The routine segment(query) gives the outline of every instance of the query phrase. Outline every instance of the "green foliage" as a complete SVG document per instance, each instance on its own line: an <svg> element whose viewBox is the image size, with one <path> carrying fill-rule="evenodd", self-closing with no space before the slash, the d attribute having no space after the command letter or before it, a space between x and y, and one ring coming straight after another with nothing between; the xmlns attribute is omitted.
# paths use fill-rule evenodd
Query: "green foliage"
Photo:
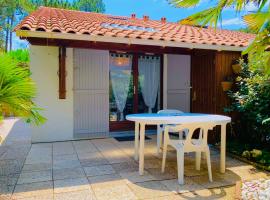
<svg viewBox="0 0 270 200"><path fill-rule="evenodd" d="M41 6L52 7L59 8L70 9L74 9L73 5L74 4L67 0L30 0L30 1L32 5L33 9L36 9Z"/></svg>
<svg viewBox="0 0 270 200"><path fill-rule="evenodd" d="M1 62L0 63L0 119L3 118L3 114L7 112L15 115L16 116L24 118L27 122L32 123L38 125L45 122L45 118L39 114L40 109L31 101L35 97L36 91L34 82L30 79L29 75L30 75L29 69L24 67L18 66L18 59L13 59L11 55L5 54L1 54L0 57Z"/></svg>
<svg viewBox="0 0 270 200"><path fill-rule="evenodd" d="M270 170L270 153L269 149L265 148L263 148L258 144L252 143L254 144L247 144L240 141L234 141L228 141L227 144L227 150L232 153L236 155L241 156L253 162L257 163L256 166L263 169ZM260 147L260 151L259 149Z"/></svg>
<svg viewBox="0 0 270 200"><path fill-rule="evenodd" d="M200 1L201 0L169 0L169 3L176 6L177 7L183 7L187 8L196 6Z"/></svg>
<svg viewBox="0 0 270 200"><path fill-rule="evenodd" d="M239 119L234 126L238 135L237 138L240 140L245 141L249 143L255 143L263 145L270 145L270 123L262 123L270 117L270 82L269 77L259 70L251 70L248 64L244 63L241 59L240 63L243 70L238 78L236 79L237 89L235 92L232 91L228 93L232 100L232 105L228 108L225 109L225 111L230 112L236 111L235 112L239 113ZM257 65L261 64L257 62ZM260 67L255 67L257 69Z"/></svg>
<svg viewBox="0 0 270 200"><path fill-rule="evenodd" d="M252 70L256 70L256 69L262 72L262 73L270 75L270 51L266 51L266 50L270 45L270 25L269 28L264 30L257 34L256 38L254 40L244 52L244 53L248 53L249 57L250 66Z"/></svg>
<svg viewBox="0 0 270 200"><path fill-rule="evenodd" d="M73 5L76 10L79 10L89 12L96 12L101 13L105 12L105 5L102 0L80 0L76 2L75 1Z"/></svg>
<svg viewBox="0 0 270 200"><path fill-rule="evenodd" d="M250 151L247 150L242 153L242 156L247 158L250 159L260 159L262 155L262 151L260 150L254 149Z"/></svg>
<svg viewBox="0 0 270 200"><path fill-rule="evenodd" d="M28 65L30 60L29 59L29 50L27 49L16 49L18 50L11 51L6 54L11 57L13 60L17 60L16 61L25 65Z"/></svg>
<svg viewBox="0 0 270 200"><path fill-rule="evenodd" d="M104 12L105 10L105 5L102 0L72 0L74 1L66 0L30 0L33 9L37 9L38 7L43 6L51 7L68 9L73 10L77 10L89 12Z"/></svg>
<svg viewBox="0 0 270 200"><path fill-rule="evenodd" d="M242 28L238 29L238 31L246 33L249 33L256 34L256 32L248 28Z"/></svg>
<svg viewBox="0 0 270 200"><path fill-rule="evenodd" d="M24 16L26 13L31 11L31 5L30 5L28 0L11 0L13 1L7 0L0 0L0 48L3 50L7 51L12 49L12 30L16 24L16 23L20 18L20 16Z"/></svg>

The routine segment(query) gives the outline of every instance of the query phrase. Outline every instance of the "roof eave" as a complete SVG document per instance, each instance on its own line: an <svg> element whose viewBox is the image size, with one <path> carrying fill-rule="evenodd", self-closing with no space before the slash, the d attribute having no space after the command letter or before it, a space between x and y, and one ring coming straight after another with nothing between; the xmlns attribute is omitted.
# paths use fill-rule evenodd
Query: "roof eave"
<svg viewBox="0 0 270 200"><path fill-rule="evenodd" d="M17 30L16 33L17 36L25 38L29 37L40 38L58 39L75 40L87 41L100 42L104 42L117 43L126 44L147 45L151 46L174 47L184 48L197 49L205 49L209 50L226 51L237 51L239 52L243 51L246 47L231 46L220 45L202 44L192 43L188 43L173 41L152 40L144 39L129 38L119 37L101 36L97 35L83 35L66 33L50 32L41 32L25 30Z"/></svg>

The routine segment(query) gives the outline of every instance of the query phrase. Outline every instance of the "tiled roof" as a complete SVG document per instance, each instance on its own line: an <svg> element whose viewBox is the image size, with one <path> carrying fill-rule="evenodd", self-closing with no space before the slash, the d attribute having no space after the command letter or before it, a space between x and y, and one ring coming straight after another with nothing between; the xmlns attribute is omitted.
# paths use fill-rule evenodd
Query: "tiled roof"
<svg viewBox="0 0 270 200"><path fill-rule="evenodd" d="M81 35L81 34L103 36L107 36L123 38L140 39L159 41L159 40L166 41L178 42L195 44L218 45L226 46L243 47L247 46L254 37L254 35L241 32L209 28L202 28L174 23L166 22L166 18L162 18L160 21L156 20L151 20L146 16L141 19L138 18L134 15L130 17L115 16L97 13L84 12L67 10L55 8L41 7L39 9L28 16L15 28L15 31L20 30L26 30L35 32L39 31L65 33Z"/></svg>

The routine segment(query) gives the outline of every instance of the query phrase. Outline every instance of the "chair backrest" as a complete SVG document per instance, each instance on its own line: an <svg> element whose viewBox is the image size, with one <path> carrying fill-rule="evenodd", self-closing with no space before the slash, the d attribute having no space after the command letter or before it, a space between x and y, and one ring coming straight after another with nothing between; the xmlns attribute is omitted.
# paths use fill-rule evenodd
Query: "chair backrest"
<svg viewBox="0 0 270 200"><path fill-rule="evenodd" d="M173 109L163 109L165 110L160 110L156 113L161 114L180 114L184 112L179 110Z"/></svg>
<svg viewBox="0 0 270 200"><path fill-rule="evenodd" d="M186 135L186 139L184 141L184 145L186 150L191 151L195 150L201 147L202 148L203 148L208 145L207 140L208 134L208 130L209 130L213 129L214 125L213 124L195 123L191 124L178 125L174 127L174 130L181 131L185 130L186 131L189 133ZM195 140L196 142L195 144L193 139L192 138L193 136L195 131L198 130L199 128L199 137Z"/></svg>

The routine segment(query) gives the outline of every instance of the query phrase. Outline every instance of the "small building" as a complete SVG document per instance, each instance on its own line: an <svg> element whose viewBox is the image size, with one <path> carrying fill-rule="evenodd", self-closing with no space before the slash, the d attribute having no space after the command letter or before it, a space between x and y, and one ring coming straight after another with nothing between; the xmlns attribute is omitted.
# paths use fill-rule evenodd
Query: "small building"
<svg viewBox="0 0 270 200"><path fill-rule="evenodd" d="M179 109L186 112L223 113L223 109L229 101L221 86L221 82L228 76L232 75L231 63L241 56L241 52L250 42L255 35L235 31L196 27L167 22L165 17L158 20L152 20L147 16L138 19L134 13L129 17L117 16L44 7L40 8L28 16L15 28L16 34L30 43L30 66L33 80L37 83L38 92L35 102L43 109L42 113L48 120L44 125L37 127L32 127L32 142L64 141L82 137L107 137L114 131L132 130L134 125L125 120L125 115L132 113L155 112L164 108L170 108Z"/></svg>

